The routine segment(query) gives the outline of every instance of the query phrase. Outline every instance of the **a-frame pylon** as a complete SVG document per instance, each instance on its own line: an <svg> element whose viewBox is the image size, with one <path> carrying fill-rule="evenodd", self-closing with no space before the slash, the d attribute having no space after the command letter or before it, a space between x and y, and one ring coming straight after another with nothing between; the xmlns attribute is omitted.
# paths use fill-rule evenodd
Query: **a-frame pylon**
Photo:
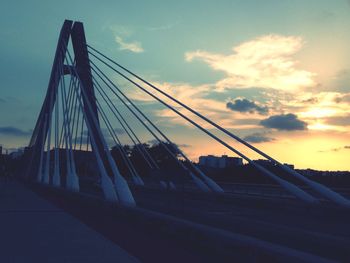
<svg viewBox="0 0 350 263"><path fill-rule="evenodd" d="M57 74L58 68L60 64L64 64L64 60L70 37L72 41L76 64L75 66L87 95L87 98L92 106L93 112L98 122L98 116L92 80L89 60L86 45L86 41L83 23L79 22L74 22L70 20L65 20L61 30L55 54L54 62L52 68L48 87L44 102L41 110L30 142L29 147L35 146L40 148L42 140L37 138L42 138L42 135L46 136L48 128L44 129L44 118L45 114L51 114L52 109L49 108L51 97L52 95L54 102L56 94L55 91L60 83ZM93 118L87 109L87 104L83 96L85 110L91 123ZM102 145L100 141L96 141L100 151ZM70 74L69 70L65 69L63 74ZM93 132L96 136L96 127L93 127L94 131Z"/></svg>
<svg viewBox="0 0 350 263"><path fill-rule="evenodd" d="M107 200L127 205L135 205L135 201L125 180L121 175L111 155L100 128L99 119L92 77L83 24L80 22L74 22L66 19L61 29L57 46L48 87L46 95L32 136L29 145L33 157L30 166L31 176L38 174L37 179L46 183L50 182L49 177L49 163L44 170L43 162L49 162L50 158L50 139L53 110L58 97L60 85L64 76L68 74L79 84L70 88L71 94L75 94L88 131L93 153L95 154L99 171L101 176L101 186ZM70 151L67 150L67 177L66 182L67 186L70 190L79 191L79 186L78 178L76 174L74 160L72 150L72 134L66 134L70 132L70 118L68 115L68 100L62 102L64 119L63 126L64 133L66 137L66 148L70 145ZM69 40L71 40L74 54L74 58L71 57L68 51L68 46ZM47 145L46 158L44 158L44 147L47 140ZM59 165L55 161L55 166Z"/></svg>

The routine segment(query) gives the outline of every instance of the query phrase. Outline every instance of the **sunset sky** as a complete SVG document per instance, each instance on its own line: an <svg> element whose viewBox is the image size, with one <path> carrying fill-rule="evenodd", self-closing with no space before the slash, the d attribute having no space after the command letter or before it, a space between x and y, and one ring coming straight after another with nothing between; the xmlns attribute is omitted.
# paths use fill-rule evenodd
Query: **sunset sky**
<svg viewBox="0 0 350 263"><path fill-rule="evenodd" d="M6 148L14 148L27 145L46 91L60 27L65 18L84 22L88 43L169 93L282 162L295 164L297 168L311 168L325 170L350 170L350 0L296 0L160 1L38 1L11 1L3 0L1 5L0 28L2 35L0 45L0 143ZM109 71L109 76L127 92L194 161L199 155L214 154L233 154L148 97L126 84ZM232 140L226 140L253 158L258 157ZM139 133L145 141L152 139L141 129Z"/></svg>

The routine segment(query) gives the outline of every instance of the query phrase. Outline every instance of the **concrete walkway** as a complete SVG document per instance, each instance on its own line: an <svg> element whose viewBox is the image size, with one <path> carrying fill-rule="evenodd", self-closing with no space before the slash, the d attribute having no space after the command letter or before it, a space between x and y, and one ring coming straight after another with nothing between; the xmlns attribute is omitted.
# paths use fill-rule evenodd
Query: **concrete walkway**
<svg viewBox="0 0 350 263"><path fill-rule="evenodd" d="M34 193L22 185L16 182L5 183L1 182L0 185L0 262L13 263L33 262L38 263L44 262L47 263L82 263L137 262L141 262L116 245L65 212L39 197Z"/></svg>

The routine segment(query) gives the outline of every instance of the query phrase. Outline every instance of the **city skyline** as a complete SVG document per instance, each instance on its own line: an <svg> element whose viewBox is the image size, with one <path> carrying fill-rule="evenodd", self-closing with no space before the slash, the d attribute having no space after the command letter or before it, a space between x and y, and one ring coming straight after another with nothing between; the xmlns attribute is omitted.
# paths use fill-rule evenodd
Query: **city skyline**
<svg viewBox="0 0 350 263"><path fill-rule="evenodd" d="M350 3L346 1L310 1L306 3L299 1L267 1L262 4L257 1L222 1L218 3L206 3L199 7L196 1L164 5L155 1L146 6L138 4L147 11L142 17L131 12L135 7L134 3L125 4L106 9L103 5L85 4L81 9L83 1L76 1L69 12L74 19L79 19L87 25L87 37L90 44L98 48L169 93L271 155L282 162L295 164L297 168L311 168L323 170L349 170L350 136L350 53L347 48L350 38L347 33L350 26ZM1 28L6 40L1 44L1 54L4 60L0 63L2 82L0 126L0 142L7 148L25 146L28 142L47 88L49 72L52 64L58 29L65 17L56 14L54 10L68 6L64 1L61 7L41 2L40 7L25 2L19 12L19 17L10 28L8 16L14 12L12 4L8 3L9 12L2 17ZM230 153L196 131L170 113L126 85L124 88L145 110L194 161L200 155L213 154L219 155ZM142 134L145 142L149 139L146 134ZM39 11L42 17L34 18ZM160 10L152 10L152 5ZM93 15L100 12L103 16ZM39 38L42 34L48 38ZM25 23L30 16L30 23Z"/></svg>

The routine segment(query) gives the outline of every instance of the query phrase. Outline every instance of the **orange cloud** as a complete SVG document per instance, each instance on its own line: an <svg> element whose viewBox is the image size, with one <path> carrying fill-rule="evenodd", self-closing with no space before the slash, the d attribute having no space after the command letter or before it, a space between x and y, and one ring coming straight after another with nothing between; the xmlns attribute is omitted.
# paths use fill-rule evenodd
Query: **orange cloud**
<svg viewBox="0 0 350 263"><path fill-rule="evenodd" d="M228 75L217 83L218 90L230 89L237 87L257 87L279 89L289 91L301 88L313 86L316 84L313 78L315 74L297 67L298 62L293 57L302 47L304 43L301 37L292 36L266 35L243 43L237 46L232 48L233 54L227 55L217 54L199 50L192 52L186 52L185 57L186 61L200 60L206 63L213 69L225 72Z"/></svg>

